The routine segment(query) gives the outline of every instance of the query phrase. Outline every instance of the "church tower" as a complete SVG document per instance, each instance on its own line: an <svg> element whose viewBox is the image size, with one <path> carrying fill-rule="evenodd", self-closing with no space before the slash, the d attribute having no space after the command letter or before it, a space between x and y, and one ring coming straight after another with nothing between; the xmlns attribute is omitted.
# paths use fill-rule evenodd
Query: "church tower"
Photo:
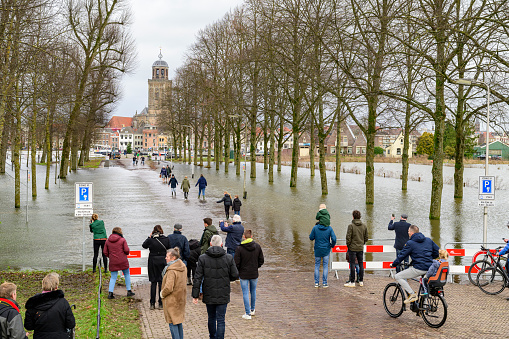
<svg viewBox="0 0 509 339"><path fill-rule="evenodd" d="M165 107L164 106L164 102L171 90L172 82L168 78L168 65L166 61L162 60L162 56L161 51L159 55L158 54L159 59L154 62L152 66L152 78L148 80L148 113L149 117L157 117ZM151 121L150 124L156 124L156 121Z"/></svg>

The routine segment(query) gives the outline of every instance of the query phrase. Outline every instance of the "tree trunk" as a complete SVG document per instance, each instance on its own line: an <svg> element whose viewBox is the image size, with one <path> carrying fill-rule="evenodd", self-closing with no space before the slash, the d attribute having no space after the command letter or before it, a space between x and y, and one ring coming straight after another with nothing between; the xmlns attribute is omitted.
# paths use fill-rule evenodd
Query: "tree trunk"
<svg viewBox="0 0 509 339"><path fill-rule="evenodd" d="M314 118L311 114L310 117L310 146L309 150L310 170L310 176L313 177L315 176L315 148L315 140L314 129L315 131L314 124Z"/></svg>
<svg viewBox="0 0 509 339"><path fill-rule="evenodd" d="M37 172L36 163L37 163L36 156L37 151L36 142L36 127L37 123L36 104L34 98L33 107L31 127L31 139L30 143L31 153L31 172L32 176L31 178L32 194L32 198L37 198L37 185L36 176Z"/></svg>
<svg viewBox="0 0 509 339"><path fill-rule="evenodd" d="M335 177L336 181L340 181L341 160L340 156L341 148L341 120L339 112L339 102L338 102L337 123L336 129L337 133L336 142L336 157L335 162L336 160L336 166Z"/></svg>
<svg viewBox="0 0 509 339"><path fill-rule="evenodd" d="M292 154L291 175L290 183L290 187L296 187L297 185L297 175L298 171L299 155L299 133L294 128L293 133L293 137Z"/></svg>
<svg viewBox="0 0 509 339"><path fill-rule="evenodd" d="M374 204L374 148L375 144L376 122L377 97L378 96L369 97L368 102L368 126L366 136L366 171L365 178L366 200L366 204L370 205Z"/></svg>
<svg viewBox="0 0 509 339"><path fill-rule="evenodd" d="M229 169L230 157L230 136L228 120L227 119L226 126L224 133L224 154L225 170L224 168L225 173L228 173Z"/></svg>
<svg viewBox="0 0 509 339"><path fill-rule="evenodd" d="M277 143L278 148L277 161L277 171L281 173L282 165L282 154L284 139L284 120L282 116L281 115L280 119L278 139L278 145Z"/></svg>

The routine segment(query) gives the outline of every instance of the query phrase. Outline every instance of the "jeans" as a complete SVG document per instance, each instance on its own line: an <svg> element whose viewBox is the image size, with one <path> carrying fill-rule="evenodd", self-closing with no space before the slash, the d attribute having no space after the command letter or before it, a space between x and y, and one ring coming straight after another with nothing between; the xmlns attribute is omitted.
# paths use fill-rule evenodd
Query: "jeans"
<svg viewBox="0 0 509 339"><path fill-rule="evenodd" d="M182 339L184 338L183 333L183 327L182 323L178 324L171 324L170 322L169 326L172 339Z"/></svg>
<svg viewBox="0 0 509 339"><path fill-rule="evenodd" d="M172 196L174 192L176 197L176 188L173 188L172 186L171 190Z"/></svg>
<svg viewBox="0 0 509 339"><path fill-rule="evenodd" d="M102 250L103 251L106 240L94 240L93 243L94 252L93 261L93 269L94 273L96 269L97 260L99 252L99 249L101 249L101 254L103 253ZM107 263L108 259L106 256L102 255L103 259L104 267L105 272L107 269Z"/></svg>
<svg viewBox="0 0 509 339"><path fill-rule="evenodd" d="M240 279L240 283L243 295L243 299L245 308L246 315L250 315L251 311L255 311L256 294L256 290L258 278L254 279ZM249 298L249 293L251 296L251 298Z"/></svg>
<svg viewBox="0 0 509 339"><path fill-rule="evenodd" d="M323 258L323 275L322 279L323 281L323 285L327 285L328 267L330 255L330 252L327 256L323 257L315 257L315 269L314 274L315 284L319 284L319 275L320 265Z"/></svg>
<svg viewBox="0 0 509 339"><path fill-rule="evenodd" d="M151 282L150 299L150 304L155 304L156 298L156 296L159 296L159 303L162 303L162 298L161 300L160 293L156 295L157 289L158 286L159 288L159 292L161 291L162 285L162 281L158 282Z"/></svg>
<svg viewBox="0 0 509 339"><path fill-rule="evenodd" d="M235 253L235 249L229 248L227 248L227 254L233 255L231 256L234 257Z"/></svg>
<svg viewBox="0 0 509 339"><path fill-rule="evenodd" d="M199 199L200 195L203 195L203 198L205 198L205 188L199 188L199 193L198 197Z"/></svg>
<svg viewBox="0 0 509 339"><path fill-rule="evenodd" d="M240 217L240 210L238 211L234 211L234 215L239 215Z"/></svg>
<svg viewBox="0 0 509 339"><path fill-rule="evenodd" d="M111 276L109 284L109 292L113 292L114 290L115 283L118 275L118 271L112 271L111 274ZM126 288L128 291L131 290L131 285L130 278L129 267L128 269L122 270L125 280Z"/></svg>
<svg viewBox="0 0 509 339"><path fill-rule="evenodd" d="M349 249L349 253L350 273L349 281L351 282L355 282L355 278L356 268L355 260L357 259L358 264L359 268L358 277L359 282L363 282L364 269L363 260L363 251L350 251Z"/></svg>
<svg viewBox="0 0 509 339"><path fill-rule="evenodd" d="M414 292L413 290L408 283L406 279L415 278L420 276L424 274L428 271L415 269L414 267L408 267L410 268L404 270L400 272L395 275L395 279L408 294L413 294Z"/></svg>
<svg viewBox="0 0 509 339"><path fill-rule="evenodd" d="M407 267L409 264L409 259L408 257L403 261ZM396 272L398 273L402 270L400 266L397 266L396 268ZM399 255L402 250L400 250L396 249L396 252L397 256Z"/></svg>
<svg viewBox="0 0 509 339"><path fill-rule="evenodd" d="M208 316L208 327L210 339L224 339L225 327L225 317L227 306L227 304L222 304L218 305L214 304L206 304Z"/></svg>

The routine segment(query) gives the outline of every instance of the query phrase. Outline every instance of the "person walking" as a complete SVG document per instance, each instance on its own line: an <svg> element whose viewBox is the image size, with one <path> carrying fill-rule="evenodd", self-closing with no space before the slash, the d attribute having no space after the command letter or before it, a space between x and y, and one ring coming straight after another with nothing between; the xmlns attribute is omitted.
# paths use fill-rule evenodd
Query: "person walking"
<svg viewBox="0 0 509 339"><path fill-rule="evenodd" d="M394 247L396 250L396 258L400 254L404 247L406 243L409 239L408 230L411 224L407 222L408 214L401 214L400 221L394 222L395 217L393 213L390 221L388 225L388 230L392 230L395 231L395 240ZM397 265L396 270L397 274L401 271L401 267ZM407 267L409 264L409 260L407 257L404 262Z"/></svg>
<svg viewBox="0 0 509 339"><path fill-rule="evenodd" d="M98 220L98 214L94 213L90 220L89 228L91 233L93 233L93 248L94 252L93 259L93 273L97 272L96 271L96 266L99 253L99 249L101 249L101 254L104 249L105 244L107 239L107 235L103 220ZM108 260L106 256L102 256L104 265L104 272L107 273L107 264Z"/></svg>
<svg viewBox="0 0 509 339"><path fill-rule="evenodd" d="M166 171L168 175L171 175L172 173L172 171L169 165L166 165Z"/></svg>
<svg viewBox="0 0 509 339"><path fill-rule="evenodd" d="M240 208L242 205L242 204L241 200L240 200L238 195L235 195L232 204L232 208L234 212L235 215L240 215Z"/></svg>
<svg viewBox="0 0 509 339"><path fill-rule="evenodd" d="M188 200L188 194L191 186L187 176L185 176L185 177L181 183L181 188L183 191L184 195L184 199Z"/></svg>
<svg viewBox="0 0 509 339"><path fill-rule="evenodd" d="M175 174L172 174L170 179L168 183L168 184L171 188L171 192L173 198L174 195L176 198L176 188L178 184L178 182L174 175Z"/></svg>
<svg viewBox="0 0 509 339"><path fill-rule="evenodd" d="M163 166L160 171L160 178L162 178L164 184L165 182L166 184L167 179L167 175L166 168Z"/></svg>
<svg viewBox="0 0 509 339"><path fill-rule="evenodd" d="M188 239L182 233L182 224L176 223L174 226L174 232L168 236L169 241L170 245L170 248L178 247L180 252L180 257L184 264L187 264L187 261L190 255L190 249Z"/></svg>
<svg viewBox="0 0 509 339"><path fill-rule="evenodd" d="M137 155L133 154L133 159L132 157L133 162L133 166L135 166L136 162L136 156Z"/></svg>
<svg viewBox="0 0 509 339"><path fill-rule="evenodd" d="M259 275L258 270L264 263L264 259L263 252L259 244L255 243L252 237L252 230L246 229L243 235L243 240L237 248L235 252L234 260L239 273L240 283L243 295L243 299L245 308L245 313L241 318L248 320L255 315L256 289Z"/></svg>
<svg viewBox="0 0 509 339"><path fill-rule="evenodd" d="M319 274L320 268L320 264L322 264L322 288L328 288L328 265L330 257L331 248L335 246L337 240L334 232L331 226L317 223L313 227L309 236L310 241L315 241L314 245L315 267L314 274L315 288L320 288L320 279ZM329 219L329 225L330 223L330 217Z"/></svg>
<svg viewBox="0 0 509 339"><path fill-rule="evenodd" d="M223 201L224 205L226 218L227 220L229 217L229 212L232 205L232 201L231 196L227 191L224 191L224 195L221 200L220 200L215 203L222 203Z"/></svg>
<svg viewBox="0 0 509 339"><path fill-rule="evenodd" d="M113 292L116 281L118 275L118 271L122 271L124 275L128 298L129 297L136 295L131 289L129 266L127 256L130 252L129 248L126 241L123 236L122 229L119 227L114 227L111 234L106 242L103 252L103 254L110 259L109 268L111 275L109 286L109 290L108 299L115 299Z"/></svg>
<svg viewBox="0 0 509 339"><path fill-rule="evenodd" d="M149 281L151 282L150 297L150 308L151 310L155 309L155 305L157 289L159 286L159 292L161 291L162 281L162 277L161 273L166 265L166 259L167 250L171 248L169 239L164 235L164 231L160 225L155 225L152 232L147 239L143 242L142 247L149 250L148 265L148 271ZM164 307L161 299L159 296L159 308Z"/></svg>
<svg viewBox="0 0 509 339"><path fill-rule="evenodd" d="M196 268L198 259L201 254L200 242L196 239L190 239L189 242L190 251L190 255L187 261L187 272L188 280L187 284L192 286L192 279L195 275Z"/></svg>
<svg viewBox="0 0 509 339"><path fill-rule="evenodd" d="M359 286L363 287L363 277L364 273L363 260L363 255L364 245L368 240L368 233L366 225L361 220L361 212L355 209L352 214L353 218L347 229L346 239L346 243L348 250L350 269L350 273L349 282L345 283L344 286L349 287L355 287L355 271L356 257L359 267Z"/></svg>
<svg viewBox="0 0 509 339"><path fill-rule="evenodd" d="M166 266L163 272L163 281L162 288L160 295L163 301L163 307L165 319L169 326L172 339L184 339L182 322L183 323L185 319L186 296L187 292L186 282L187 270L185 265L180 258L179 248L177 247L168 250L166 257Z"/></svg>
<svg viewBox="0 0 509 339"><path fill-rule="evenodd" d="M227 253L233 256L235 255L235 251L237 247L241 243L244 232L244 226L243 228L240 215L234 215L233 220L233 224L228 226L228 223L222 220L220 222L220 228L222 231L227 233L226 241L225 244L227 248Z"/></svg>
<svg viewBox="0 0 509 339"><path fill-rule="evenodd" d="M212 219L210 218L205 218L203 219L204 223L204 229L200 240L201 254L204 254L206 251L210 246L210 239L211 239L213 235L218 235L218 231L214 225L212 225Z"/></svg>
<svg viewBox="0 0 509 339"><path fill-rule="evenodd" d="M203 197L204 200L205 198L205 189L207 185L207 182L203 174L200 174L200 177L195 185L195 187L198 186L199 190L198 200L199 199L201 194Z"/></svg>
<svg viewBox="0 0 509 339"><path fill-rule="evenodd" d="M143 155L141 158L141 165L144 165L145 163L145 158Z"/></svg>
<svg viewBox="0 0 509 339"><path fill-rule="evenodd" d="M225 317L227 305L230 301L230 294L231 290L230 283L238 278L239 274L232 256L226 253L222 246L222 238L218 235L214 235L210 241L210 246L205 253L199 257L196 271L196 275L193 280L193 286L192 291L193 303L197 306L200 292L200 287L203 281L203 301L206 305L208 317L208 328L210 338L220 339L224 339L225 327Z"/></svg>
<svg viewBox="0 0 509 339"><path fill-rule="evenodd" d="M72 310L68 302L65 298L62 290L58 289L59 283L59 275L56 273L49 273L42 281L42 293L38 293L27 300L25 307L26 309L24 327L30 331L34 331L33 339L69 339L68 329L74 329L76 323Z"/></svg>
<svg viewBox="0 0 509 339"><path fill-rule="evenodd" d="M16 301L17 297L17 286L14 284L9 282L5 282L0 285L0 334L2 339L28 339L27 335L28 335L23 326L23 320L19 310L19 306Z"/></svg>

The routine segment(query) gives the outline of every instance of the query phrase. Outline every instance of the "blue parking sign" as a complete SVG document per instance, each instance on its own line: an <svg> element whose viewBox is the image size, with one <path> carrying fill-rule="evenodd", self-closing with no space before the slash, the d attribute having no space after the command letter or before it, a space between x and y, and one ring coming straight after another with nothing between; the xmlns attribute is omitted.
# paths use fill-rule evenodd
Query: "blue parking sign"
<svg viewBox="0 0 509 339"><path fill-rule="evenodd" d="M90 201L89 188L90 187L80 187L79 190L79 201L82 202L86 202Z"/></svg>

